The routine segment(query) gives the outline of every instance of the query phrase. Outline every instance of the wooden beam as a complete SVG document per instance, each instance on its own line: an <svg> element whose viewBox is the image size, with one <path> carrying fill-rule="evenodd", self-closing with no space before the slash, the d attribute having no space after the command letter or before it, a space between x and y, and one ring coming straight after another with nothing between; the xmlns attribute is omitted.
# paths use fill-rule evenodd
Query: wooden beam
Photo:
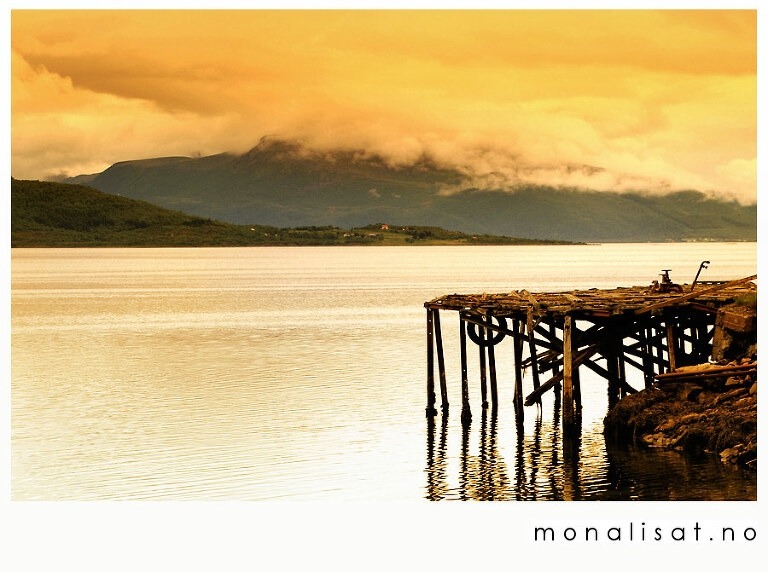
<svg viewBox="0 0 768 572"><path fill-rule="evenodd" d="M515 332L507 328L501 327L494 324L488 324L469 316L462 314L462 320L480 327L484 327L496 332L502 332L511 338L515 339L519 338L523 341L527 341L527 336L521 332ZM551 344L541 340L537 340L538 344L548 349L558 349Z"/></svg>
<svg viewBox="0 0 768 572"><path fill-rule="evenodd" d="M526 397L524 404L527 406L533 405L541 395L564 380L564 371L560 371L547 381L541 385L539 389L532 392ZM573 360L573 364L577 366L584 365L588 367L596 364L589 364L586 360L597 352L599 346L596 344L585 349Z"/></svg>

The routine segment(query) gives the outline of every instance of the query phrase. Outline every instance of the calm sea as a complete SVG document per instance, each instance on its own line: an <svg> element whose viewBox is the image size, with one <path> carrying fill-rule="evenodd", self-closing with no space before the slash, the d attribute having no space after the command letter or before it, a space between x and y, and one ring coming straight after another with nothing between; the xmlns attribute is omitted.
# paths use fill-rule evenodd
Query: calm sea
<svg viewBox="0 0 768 572"><path fill-rule="evenodd" d="M754 242L513 247L330 247L126 249L12 249L12 495L14 499L196 499L387 500L432 499L750 499L756 496L756 475L723 465L713 456L690 456L675 452L607 448L600 431L607 404L605 384L588 371L582 372L583 410L582 438L564 447L552 398L546 395L541 408L526 408L524 432L516 432L512 404L511 341L497 345L501 406L497 417L481 415L476 351L469 351L474 422L463 432L457 405L447 421L438 417L433 427L425 420L425 301L447 293L501 292L520 289L535 291L648 284L666 267L675 281L691 281L702 259L712 261L702 279L734 279L756 273L757 251ZM445 313L443 327L451 401L459 404L458 319ZM639 376L629 380L640 388Z"/></svg>

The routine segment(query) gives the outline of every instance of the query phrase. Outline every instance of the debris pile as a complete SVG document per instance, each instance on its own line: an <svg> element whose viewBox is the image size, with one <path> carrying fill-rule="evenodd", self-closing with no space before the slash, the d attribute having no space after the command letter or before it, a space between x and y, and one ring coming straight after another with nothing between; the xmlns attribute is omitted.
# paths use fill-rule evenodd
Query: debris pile
<svg viewBox="0 0 768 572"><path fill-rule="evenodd" d="M622 399L609 413L604 422L606 437L643 443L648 446L687 450L700 450L719 454L722 461L756 468L757 446L757 362L750 357L709 365L709 363L680 368L673 373L658 375L655 386Z"/></svg>

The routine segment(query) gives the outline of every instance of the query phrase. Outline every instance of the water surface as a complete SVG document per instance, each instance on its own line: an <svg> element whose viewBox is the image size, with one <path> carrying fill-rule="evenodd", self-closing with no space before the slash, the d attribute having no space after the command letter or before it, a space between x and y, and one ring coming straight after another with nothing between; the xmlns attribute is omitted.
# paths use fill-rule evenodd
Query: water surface
<svg viewBox="0 0 768 572"><path fill-rule="evenodd" d="M12 494L14 499L279 499L370 500L447 499L754 499L755 475L723 465L712 456L606 447L600 430L607 403L604 384L589 371L582 372L583 422L581 439L563 444L553 399L546 395L541 409L527 408L523 433L516 431L512 406L511 341L497 345L500 405L499 416L481 415L476 353L470 346L470 374L474 420L464 431L457 412L430 425L425 419L425 323L423 301L448 293L502 292L524 288L533 291L649 284L661 268L671 268L674 281L691 281L702 259L712 262L703 279L733 279L756 273L755 243L691 243L570 246L300 247L135 249L12 249ZM443 314L450 397L457 404L460 394L457 317Z"/></svg>

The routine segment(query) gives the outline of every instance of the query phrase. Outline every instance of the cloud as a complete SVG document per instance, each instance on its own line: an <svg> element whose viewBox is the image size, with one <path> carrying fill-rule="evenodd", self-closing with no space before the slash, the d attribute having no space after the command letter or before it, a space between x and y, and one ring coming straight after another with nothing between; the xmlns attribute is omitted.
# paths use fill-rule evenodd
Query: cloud
<svg viewBox="0 0 768 572"><path fill-rule="evenodd" d="M527 182L607 189L695 189L728 193L745 201L756 198L755 174L745 166L756 162L756 19L753 11L610 11L576 12L549 11L431 12L299 11L205 12L183 11L13 11L12 20L12 172L17 177L41 177L48 173L99 171L115 161L155 156L246 151L265 134L298 140L316 150L347 149L379 155L394 166L411 164L426 156L441 165L461 170L471 183L502 187Z"/></svg>

